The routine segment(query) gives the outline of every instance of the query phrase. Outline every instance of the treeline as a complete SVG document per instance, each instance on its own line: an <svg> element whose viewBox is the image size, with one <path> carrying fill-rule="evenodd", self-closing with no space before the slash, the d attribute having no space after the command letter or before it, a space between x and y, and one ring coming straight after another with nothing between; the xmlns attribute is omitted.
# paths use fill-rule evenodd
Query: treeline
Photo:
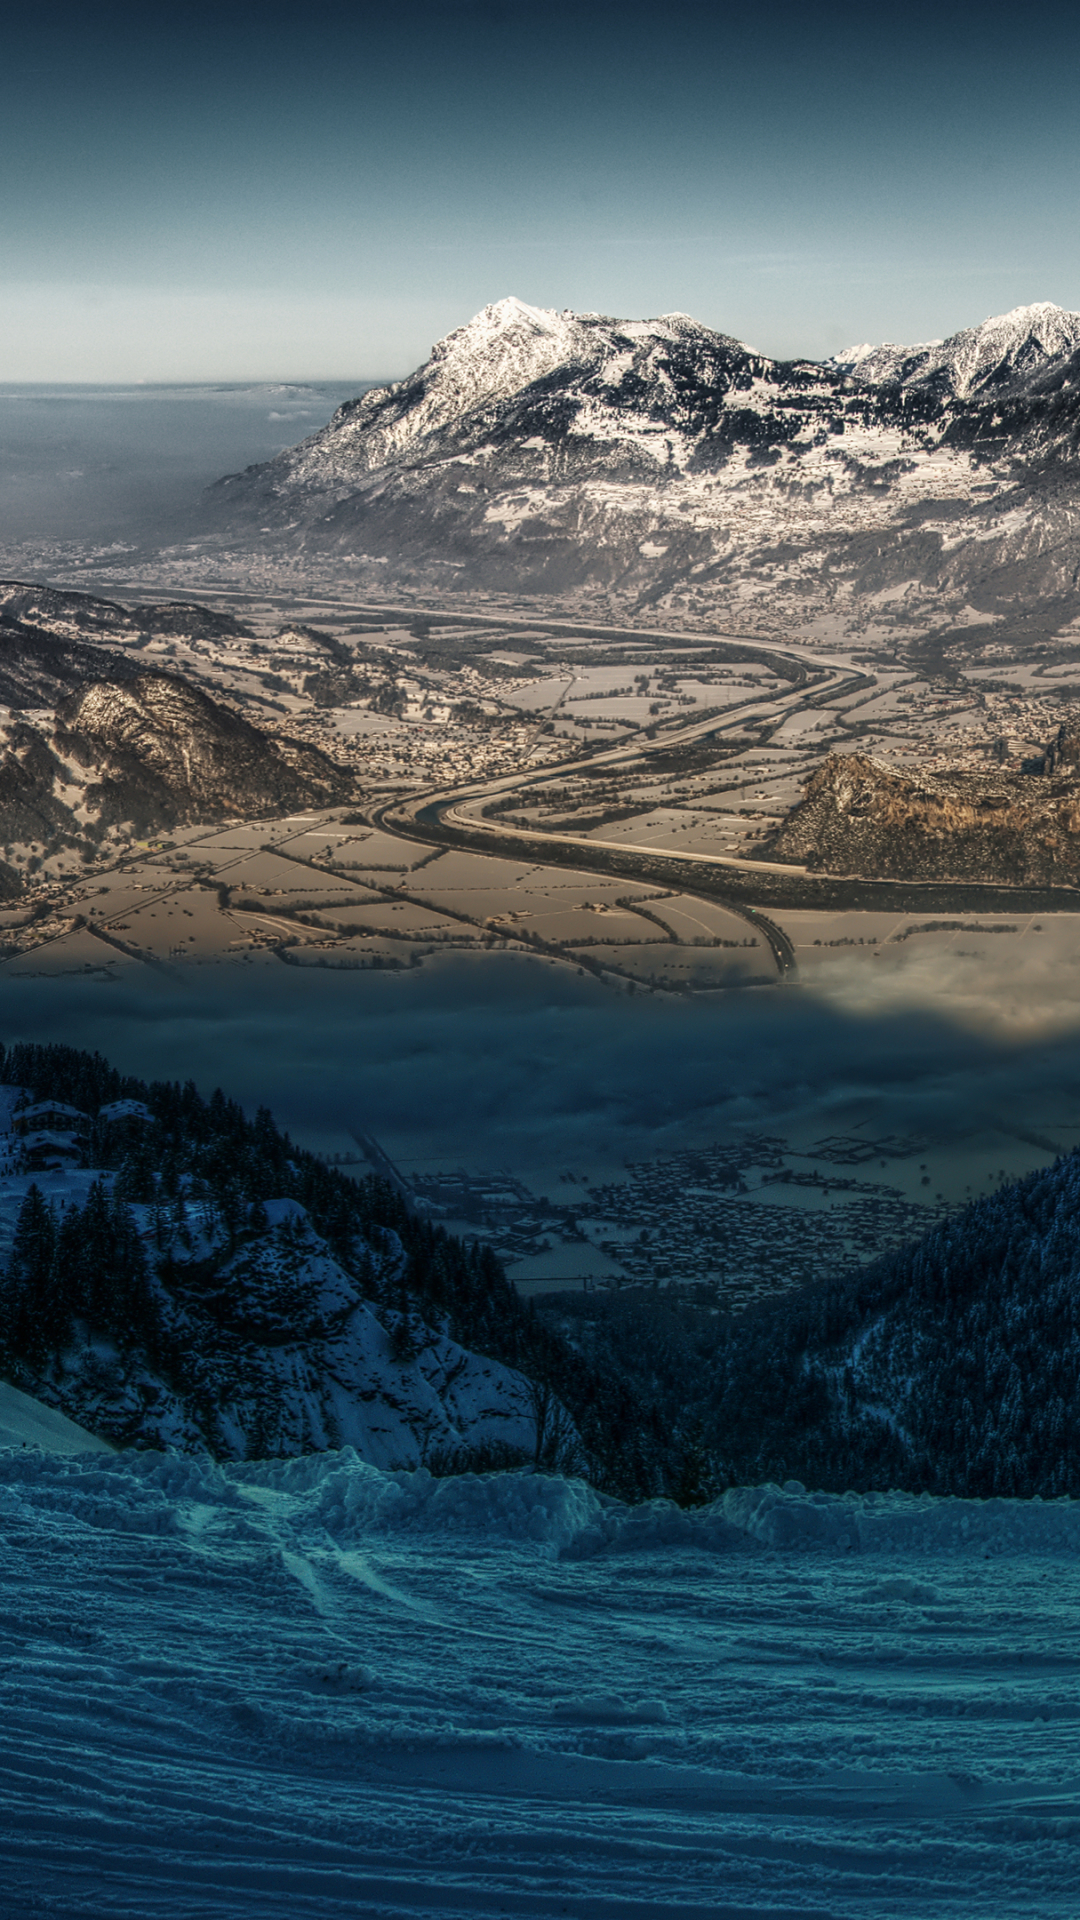
<svg viewBox="0 0 1080 1920"><path fill-rule="evenodd" d="M39 1370L70 1344L77 1319L114 1339L136 1340L153 1350L158 1321L145 1249L131 1210L109 1193L107 1185L98 1179L91 1184L85 1206L70 1204L61 1209L52 1208L33 1184L21 1209L3 1287L0 1326L0 1362Z"/></svg>

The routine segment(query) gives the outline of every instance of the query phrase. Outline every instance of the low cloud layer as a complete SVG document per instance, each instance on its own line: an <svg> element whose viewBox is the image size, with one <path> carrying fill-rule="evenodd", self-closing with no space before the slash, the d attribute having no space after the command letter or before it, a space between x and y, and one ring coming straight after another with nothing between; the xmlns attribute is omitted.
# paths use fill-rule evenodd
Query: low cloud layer
<svg viewBox="0 0 1080 1920"><path fill-rule="evenodd" d="M121 1068L147 1077L194 1078L205 1092L220 1083L250 1108L265 1101L284 1124L308 1137L370 1130L403 1157L479 1167L504 1164L527 1170L556 1160L605 1168L723 1137L735 1128L829 1132L863 1123L879 1131L908 1131L943 1141L988 1128L1024 1137L1080 1122L1080 999L1075 988L1054 1004L1052 975L1036 970L1043 1024L1010 1022L967 988L918 1005L856 990L868 967L852 975L849 1005L802 988L776 988L683 1000L616 996L560 968L491 955L402 976L230 967L206 968L176 986L148 975L131 982L12 979L5 983L3 1038L54 1039L101 1050Z"/></svg>

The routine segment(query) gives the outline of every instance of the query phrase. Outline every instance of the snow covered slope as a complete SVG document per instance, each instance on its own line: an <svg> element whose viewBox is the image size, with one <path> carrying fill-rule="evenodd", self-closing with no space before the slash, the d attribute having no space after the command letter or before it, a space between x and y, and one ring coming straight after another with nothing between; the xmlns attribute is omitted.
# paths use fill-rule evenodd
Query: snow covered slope
<svg viewBox="0 0 1080 1920"><path fill-rule="evenodd" d="M830 363L777 362L678 313L640 322L540 309L504 298L446 337L410 378L344 405L322 431L268 463L221 481L208 494L204 531L227 545L331 555L384 589L395 574L428 585L553 592L593 590L689 612L753 605L797 615L812 597L881 595L901 586L960 596L981 608L1073 592L1079 559L1080 316L1045 303L1021 308L929 346L855 348Z"/></svg>
<svg viewBox="0 0 1080 1920"><path fill-rule="evenodd" d="M0 1382L0 1450L34 1448L50 1454L109 1453L113 1451L108 1442L90 1433L57 1411L7 1383Z"/></svg>
<svg viewBox="0 0 1080 1920"><path fill-rule="evenodd" d="M498 1920L899 1920L1074 1920L1080 1804L1076 1577L1078 1506L816 1496L770 1488L738 1492L691 1517L661 1503L627 1510L563 1479L525 1475L448 1479L380 1473L349 1454L223 1469L174 1455L62 1458L0 1454L0 1533L3 1555L0 1911L29 1918L131 1915L141 1920L413 1920Z"/></svg>
<svg viewBox="0 0 1080 1920"><path fill-rule="evenodd" d="M345 1444L379 1467L411 1467L434 1455L487 1444L530 1455L537 1436L529 1383L521 1374L464 1348L438 1327L412 1315L403 1341L400 1309L376 1310L293 1201L268 1204L269 1231L249 1238L240 1255L218 1265L211 1290L201 1274L201 1294L183 1273L149 1276L157 1332L147 1341L134 1321L128 1336L89 1329L79 1319L62 1352L29 1377L44 1401L57 1409L58 1433L76 1419L97 1434L146 1446L177 1446L239 1459L258 1451L290 1455ZM92 1175L59 1168L38 1178L37 1185L54 1205L71 1206L86 1195ZM392 1234L374 1235L375 1285L394 1290L405 1267L405 1252ZM11 1175L0 1190L0 1202L12 1203L29 1184L29 1176ZM197 1248L206 1264L211 1242Z"/></svg>
<svg viewBox="0 0 1080 1920"><path fill-rule="evenodd" d="M553 1409L522 1370L497 1355L528 1363L531 1321L487 1248L463 1245L409 1215L397 1196L332 1172L277 1133L267 1113L251 1122L219 1093L204 1103L195 1091L123 1080L97 1056L25 1046L0 1059L0 1072L25 1070L45 1103L30 1104L25 1086L0 1083L0 1375L56 1412L58 1437L71 1420L110 1443L188 1449L230 1459L300 1454L348 1444L376 1466L401 1468L456 1459L463 1449L487 1449L489 1457L533 1458L539 1421L554 1445ZM475 1330L481 1352L455 1336Z"/></svg>
<svg viewBox="0 0 1080 1920"><path fill-rule="evenodd" d="M350 422L350 439L359 459L374 467L443 428L452 427L473 409L507 399L558 368L592 368L602 363L603 348L593 329L575 315L534 308L512 297L487 307L469 323L438 342L423 373L388 390L378 389L369 408L362 400L342 410Z"/></svg>

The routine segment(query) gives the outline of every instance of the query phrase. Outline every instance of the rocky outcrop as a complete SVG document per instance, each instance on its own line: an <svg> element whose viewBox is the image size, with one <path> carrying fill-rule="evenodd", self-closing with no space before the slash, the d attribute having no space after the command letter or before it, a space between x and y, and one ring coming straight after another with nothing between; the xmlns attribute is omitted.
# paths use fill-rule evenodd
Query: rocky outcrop
<svg viewBox="0 0 1080 1920"><path fill-rule="evenodd" d="M1019 885L1080 883L1080 774L1053 777L1004 772L909 774L867 755L830 756L809 778L803 800L763 846L768 858L791 861L834 874L927 881L994 882Z"/></svg>
<svg viewBox="0 0 1080 1920"><path fill-rule="evenodd" d="M97 682L60 710L55 738L57 750L92 773L85 801L106 822L130 821L140 829L232 815L264 814L302 806L326 806L346 799L353 789L350 777L314 747L269 738L248 721L177 676L144 673L121 681Z"/></svg>

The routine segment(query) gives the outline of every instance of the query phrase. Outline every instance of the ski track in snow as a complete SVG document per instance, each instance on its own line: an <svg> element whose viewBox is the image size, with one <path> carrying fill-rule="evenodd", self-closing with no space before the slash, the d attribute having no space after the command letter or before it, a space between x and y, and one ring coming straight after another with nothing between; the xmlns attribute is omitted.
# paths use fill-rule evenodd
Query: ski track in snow
<svg viewBox="0 0 1080 1920"><path fill-rule="evenodd" d="M0 1453L0 1912L122 1920L458 1915L627 1920L739 1916L1075 1916L1080 1905L1080 1617L1076 1608L1080 1505L737 1492L694 1516L663 1503L628 1511L573 1482L527 1474L445 1480L372 1468L351 1452L226 1469L180 1454L49 1455L27 1448Z"/></svg>

